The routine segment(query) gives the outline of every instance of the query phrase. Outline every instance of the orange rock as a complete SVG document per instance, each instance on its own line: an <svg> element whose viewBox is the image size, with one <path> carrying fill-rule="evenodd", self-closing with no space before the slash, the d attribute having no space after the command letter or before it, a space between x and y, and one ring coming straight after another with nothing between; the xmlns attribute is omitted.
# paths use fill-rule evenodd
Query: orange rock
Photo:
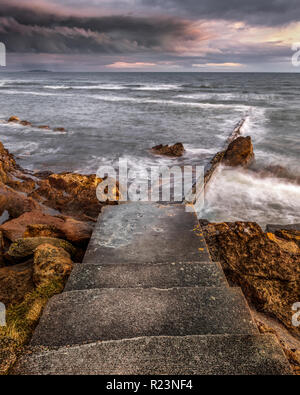
<svg viewBox="0 0 300 395"><path fill-rule="evenodd" d="M65 281L72 271L73 263L68 252L67 252L62 248L58 247L48 244L43 244L36 248L34 255L33 276L33 280L36 286L46 283L53 280L57 280L64 283Z"/></svg>
<svg viewBox="0 0 300 395"><path fill-rule="evenodd" d="M228 166L236 167L238 166L247 167L253 162L254 158L253 146L252 144L251 137L243 137L241 136L231 142L225 152L223 159L223 163Z"/></svg>
<svg viewBox="0 0 300 395"><path fill-rule="evenodd" d="M34 284L32 278L33 271L31 262L26 264L11 266L10 267L0 268L0 301L7 306L11 304L18 303L22 302L23 299L26 294L34 289Z"/></svg>
<svg viewBox="0 0 300 395"><path fill-rule="evenodd" d="M185 150L183 144L181 143L177 143L172 146L164 145L158 145L154 147L152 147L152 149L155 154L162 155L170 156L179 157L183 155Z"/></svg>
<svg viewBox="0 0 300 395"><path fill-rule="evenodd" d="M25 213L19 217L3 224L0 228L6 238L13 242L22 237L36 237L40 236L64 238L72 243L80 245L87 245L92 233L92 228L89 224L66 217L60 216L62 217L52 216L44 213L39 210L33 210L35 211Z"/></svg>
<svg viewBox="0 0 300 395"><path fill-rule="evenodd" d="M59 174L52 174L38 183L39 188L29 195L38 200L43 202L43 204L59 211L65 215L74 217L74 218L87 220L87 216L96 219L101 211L102 205L97 198L96 191L97 186L103 180L93 175L85 175L70 173L63 173Z"/></svg>
<svg viewBox="0 0 300 395"><path fill-rule="evenodd" d="M20 119L16 116L11 116L8 120L7 122L11 123L12 122L20 122Z"/></svg>
<svg viewBox="0 0 300 395"><path fill-rule="evenodd" d="M280 241L272 235L264 233L258 224L247 222L237 222L233 223L209 224L203 225L204 234L214 261L220 261L230 281L241 286L245 294L258 309L270 314L278 319L289 329L296 333L300 331L292 325L292 305L299 300L300 292L300 251L294 242L292 248Z"/></svg>

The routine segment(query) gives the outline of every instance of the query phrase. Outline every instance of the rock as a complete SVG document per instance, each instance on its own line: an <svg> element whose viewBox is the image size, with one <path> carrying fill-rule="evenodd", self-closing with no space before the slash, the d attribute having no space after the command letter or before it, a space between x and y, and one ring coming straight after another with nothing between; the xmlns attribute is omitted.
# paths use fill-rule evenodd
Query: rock
<svg viewBox="0 0 300 395"><path fill-rule="evenodd" d="M74 256L76 253L76 249L68 242L64 240L55 238L47 237L33 237L31 238L25 238L19 239L13 243L11 245L8 252L9 256L16 259L22 259L27 258L34 254L35 249L39 246L43 244L49 244L53 246L65 249L70 255Z"/></svg>
<svg viewBox="0 0 300 395"><path fill-rule="evenodd" d="M81 246L87 246L88 243L91 237L93 231L93 227L88 223L76 220L72 218L65 217L65 221L64 222L60 228L61 230L64 234L66 239L69 241L73 244Z"/></svg>
<svg viewBox="0 0 300 395"><path fill-rule="evenodd" d="M64 283L65 281L72 271L73 263L68 252L64 249L59 247L54 246L51 244L40 244L36 249L34 254L33 277L34 284L38 286L42 284L53 280L57 280Z"/></svg>
<svg viewBox="0 0 300 395"><path fill-rule="evenodd" d="M40 224L36 224L34 225L27 225L26 229L23 236L24 238L37 237L45 237L58 238L62 239L66 235L61 231L56 227L52 225Z"/></svg>
<svg viewBox="0 0 300 395"><path fill-rule="evenodd" d="M300 249L300 231L298 230L288 230L282 229L284 230L278 230L274 233L277 237L278 238L286 240L290 242L294 242Z"/></svg>
<svg viewBox="0 0 300 395"><path fill-rule="evenodd" d="M86 245L90 239L93 229L89 223L78 221L72 218L60 216L52 216L44 213L38 210L26 213L17 218L7 222L0 227L0 231L2 231L6 238L12 241L15 241L23 237L35 237L42 236L60 238L69 240L72 243L80 245Z"/></svg>
<svg viewBox="0 0 300 395"><path fill-rule="evenodd" d="M16 116L11 116L8 120L7 122L11 123L12 122L20 122L20 119Z"/></svg>
<svg viewBox="0 0 300 395"><path fill-rule="evenodd" d="M35 191L36 184L34 180L30 178L26 178L22 181L15 181L17 180L10 181L6 183L7 185L8 186L17 191L25 193L31 193L34 189Z"/></svg>
<svg viewBox="0 0 300 395"><path fill-rule="evenodd" d="M224 154L223 161L224 165L235 167L239 166L246 167L250 165L253 162L254 158L253 146L252 144L251 137L243 137L241 136L231 142L228 147Z"/></svg>
<svg viewBox="0 0 300 395"><path fill-rule="evenodd" d="M32 278L33 271L32 267L32 263L27 263L22 265L18 265L2 268L0 268L0 301L6 305L7 308L11 304L20 303L23 299L26 294L34 289L34 284Z"/></svg>
<svg viewBox="0 0 300 395"><path fill-rule="evenodd" d="M41 210L41 206L34 199L26 197L23 193L15 191L7 186L0 183L0 214L7 210L11 218L16 218L25 213L30 211L37 210Z"/></svg>
<svg viewBox="0 0 300 395"><path fill-rule="evenodd" d="M183 144L181 143L176 143L176 144L172 146L164 145L158 145L154 147L152 147L152 149L156 154L170 156L179 157L183 155L185 150Z"/></svg>
<svg viewBox="0 0 300 395"><path fill-rule="evenodd" d="M55 127L54 131L63 132L67 131L64 129L66 128L60 127L56 128Z"/></svg>
<svg viewBox="0 0 300 395"><path fill-rule="evenodd" d="M39 210L35 210L30 212L27 212L17 218L10 221L0 226L0 230L2 231L6 238L13 242L23 237L26 231L28 226L33 225L31 226L37 225L41 226L44 225L48 226L52 226L59 229L64 225L64 220L59 218L48 215ZM43 236L41 233L37 236Z"/></svg>
<svg viewBox="0 0 300 395"><path fill-rule="evenodd" d="M281 249L286 251L292 254L297 254L297 253L299 249L298 245L291 239L292 240L285 240L284 238L280 238L275 235L271 233L267 233L268 238L272 241L276 243Z"/></svg>
<svg viewBox="0 0 300 395"><path fill-rule="evenodd" d="M0 182L5 183L13 179L10 173L12 173L16 171L17 167L14 157L6 150L1 142L0 143Z"/></svg>
<svg viewBox="0 0 300 395"><path fill-rule="evenodd" d="M5 245L4 240L3 234L0 230L0 268L4 266L5 265L4 258Z"/></svg>
<svg viewBox="0 0 300 395"><path fill-rule="evenodd" d="M99 183L104 181L94 175L85 175L70 173L62 173L60 174L52 174L45 179L39 182L39 188L29 195L38 200L43 202L43 204L59 211L65 215L74 217L78 219L87 219L87 217L97 218L104 203L100 203L96 195L96 189Z"/></svg>
<svg viewBox="0 0 300 395"><path fill-rule="evenodd" d="M40 129L50 130L50 127L46 125L42 125L37 127Z"/></svg>
<svg viewBox="0 0 300 395"><path fill-rule="evenodd" d="M53 172L49 171L45 170L47 171L38 171L33 174L36 177L40 179L45 179L49 177L49 176L53 174Z"/></svg>
<svg viewBox="0 0 300 395"><path fill-rule="evenodd" d="M20 124L24 126L32 126L31 122L27 121L28 120L24 120L20 121Z"/></svg>
<svg viewBox="0 0 300 395"><path fill-rule="evenodd" d="M300 291L299 287L300 281L300 252L295 243L277 239L276 236L264 233L258 224L247 222L237 222L234 223L209 224L203 227L204 234L212 256L213 260L221 262L225 272L232 282L241 286L245 294L257 308L275 317L293 332L299 332L292 324L291 317L292 305L299 300Z"/></svg>
<svg viewBox="0 0 300 395"><path fill-rule="evenodd" d="M273 233L277 232L275 231L285 230L290 231L288 230L294 231L292 230L300 231L300 223L296 224L280 225L268 224L266 227L266 232Z"/></svg>

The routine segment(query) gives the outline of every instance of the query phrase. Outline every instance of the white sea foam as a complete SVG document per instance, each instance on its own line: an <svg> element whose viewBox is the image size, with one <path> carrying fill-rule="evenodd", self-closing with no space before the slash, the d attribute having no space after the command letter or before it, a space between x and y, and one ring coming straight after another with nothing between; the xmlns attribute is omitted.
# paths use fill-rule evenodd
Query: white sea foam
<svg viewBox="0 0 300 395"><path fill-rule="evenodd" d="M233 104L211 103L203 103L187 102L171 100L156 99L148 98L138 98L122 96L98 95L93 95L93 97L103 101L112 102L133 102L139 104L157 104L169 106L185 106L199 108L210 109L210 108L214 109L222 108L226 109L228 108L232 108L237 111L250 111L251 106L239 104Z"/></svg>
<svg viewBox="0 0 300 395"><path fill-rule="evenodd" d="M206 204L202 215L213 221L232 221L237 220L254 221L264 225L271 222L276 218L277 223L295 223L300 221L300 186L274 177L263 178L251 172L239 169L225 168L221 167L209 186L206 196Z"/></svg>

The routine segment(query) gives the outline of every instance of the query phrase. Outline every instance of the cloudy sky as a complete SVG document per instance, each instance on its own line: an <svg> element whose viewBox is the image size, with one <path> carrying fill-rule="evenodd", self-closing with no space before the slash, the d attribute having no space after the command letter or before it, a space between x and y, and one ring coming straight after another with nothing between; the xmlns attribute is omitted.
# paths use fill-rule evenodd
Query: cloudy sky
<svg viewBox="0 0 300 395"><path fill-rule="evenodd" d="M300 67L296 68L292 64L292 43L300 43L300 0L294 0L84 0L0 0L0 41L7 46L7 70L44 69L63 71L252 71L300 71Z"/></svg>

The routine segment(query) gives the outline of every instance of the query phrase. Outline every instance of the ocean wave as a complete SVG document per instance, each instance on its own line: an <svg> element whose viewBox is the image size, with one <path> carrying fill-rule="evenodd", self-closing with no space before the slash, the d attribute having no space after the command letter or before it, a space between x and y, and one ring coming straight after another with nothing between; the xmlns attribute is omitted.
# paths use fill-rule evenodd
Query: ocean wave
<svg viewBox="0 0 300 395"><path fill-rule="evenodd" d="M145 91L170 91L180 89L180 85L176 84L132 84L134 85L128 84L123 85L115 84L99 84L95 85L78 85L80 86L72 85L45 85L44 87L45 89L62 90L67 90L71 89L78 90L122 90Z"/></svg>
<svg viewBox="0 0 300 395"><path fill-rule="evenodd" d="M186 106L198 108L232 108L238 111L249 111L251 108L251 106L241 104L219 103L203 103L187 102L171 100L156 99L148 98L137 98L122 96L97 95L94 95L93 98L96 98L102 101L113 102L131 102L139 104L155 104L175 106Z"/></svg>
<svg viewBox="0 0 300 395"><path fill-rule="evenodd" d="M300 221L300 186L279 178L269 177L262 177L258 174L244 170L221 167L210 183L206 196L206 203L203 211L202 216L217 222L242 220L243 221L254 221L263 225L274 222L279 223L295 223Z"/></svg>
<svg viewBox="0 0 300 395"><path fill-rule="evenodd" d="M257 101L261 102L261 101L270 103L281 98L277 95L273 94L266 94L246 93L242 93L238 92L236 93L212 92L210 93L204 92L202 93L198 93L182 94L175 96L178 98L184 98L194 100L204 100L227 101L236 101L240 102Z"/></svg>

